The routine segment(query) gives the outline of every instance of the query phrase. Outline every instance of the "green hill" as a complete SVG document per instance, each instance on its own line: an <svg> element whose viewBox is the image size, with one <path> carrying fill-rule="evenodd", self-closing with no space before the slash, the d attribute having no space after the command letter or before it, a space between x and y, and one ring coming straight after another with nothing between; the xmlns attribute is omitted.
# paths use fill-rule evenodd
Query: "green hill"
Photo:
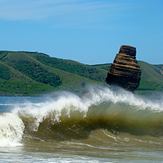
<svg viewBox="0 0 163 163"><path fill-rule="evenodd" d="M51 91L64 89L65 90L77 90L81 87L88 83L101 83L101 84L105 83L106 74L109 68L110 64L90 65L83 64L75 61L62 59L51 57L47 55L42 53L32 52L24 52L0 51L0 95L31 95L44 93L51 92ZM163 75L162 73L163 69L163 65L153 65L143 62L139 62L142 69L142 78L141 83L139 89L142 90L163 90Z"/></svg>
<svg viewBox="0 0 163 163"><path fill-rule="evenodd" d="M156 70L162 75L163 75L163 64L159 64L161 65L154 65Z"/></svg>
<svg viewBox="0 0 163 163"><path fill-rule="evenodd" d="M156 70L155 66L144 62L139 62L139 64L142 70L141 82L140 83L139 89L144 90L163 90L163 75Z"/></svg>
<svg viewBox="0 0 163 163"><path fill-rule="evenodd" d="M148 63L141 61L138 62L138 63L140 66L142 71L141 78L140 86L139 86L138 90L163 90L163 73L160 72L163 72L163 65L152 65ZM107 71L109 68L111 64L97 64L99 65L94 65L94 67L103 69Z"/></svg>

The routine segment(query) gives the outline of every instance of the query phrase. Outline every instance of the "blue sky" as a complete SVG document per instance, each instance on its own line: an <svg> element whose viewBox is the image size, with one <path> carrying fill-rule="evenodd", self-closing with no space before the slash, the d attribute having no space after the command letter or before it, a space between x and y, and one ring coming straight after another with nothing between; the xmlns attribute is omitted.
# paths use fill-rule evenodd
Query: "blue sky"
<svg viewBox="0 0 163 163"><path fill-rule="evenodd" d="M132 45L137 47L137 59L146 61L155 64L163 63L163 0L0 0L0 50L17 50L36 51L43 52L55 57L77 60L79 62L91 64L112 62L121 45L126 44Z"/></svg>

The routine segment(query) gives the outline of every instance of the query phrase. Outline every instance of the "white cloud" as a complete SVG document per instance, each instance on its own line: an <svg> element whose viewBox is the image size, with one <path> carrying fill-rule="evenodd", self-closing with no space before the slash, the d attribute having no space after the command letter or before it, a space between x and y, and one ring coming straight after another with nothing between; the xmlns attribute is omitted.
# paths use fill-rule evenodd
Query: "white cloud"
<svg viewBox="0 0 163 163"><path fill-rule="evenodd" d="M107 2L102 0L93 0L95 1L89 0L0 0L0 19L7 20L33 20L46 19L50 17L65 16L69 14L76 14L80 12L91 11L92 11L105 8L112 6Z"/></svg>

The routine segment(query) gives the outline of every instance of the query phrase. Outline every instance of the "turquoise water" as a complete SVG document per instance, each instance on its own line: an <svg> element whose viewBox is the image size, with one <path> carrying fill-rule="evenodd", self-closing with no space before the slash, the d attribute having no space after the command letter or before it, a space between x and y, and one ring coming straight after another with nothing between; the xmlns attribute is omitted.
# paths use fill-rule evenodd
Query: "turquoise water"
<svg viewBox="0 0 163 163"><path fill-rule="evenodd" d="M113 89L105 87L93 86L95 87L89 87L79 95L69 92L59 92L48 95L36 97L0 97L0 162L84 162L157 162L163 162L163 94L154 92L147 95L139 96L120 89Z"/></svg>

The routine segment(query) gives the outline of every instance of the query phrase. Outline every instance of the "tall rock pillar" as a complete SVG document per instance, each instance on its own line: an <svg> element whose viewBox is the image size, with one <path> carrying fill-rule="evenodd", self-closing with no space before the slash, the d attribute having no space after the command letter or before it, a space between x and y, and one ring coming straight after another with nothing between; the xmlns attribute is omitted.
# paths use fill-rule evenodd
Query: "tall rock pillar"
<svg viewBox="0 0 163 163"><path fill-rule="evenodd" d="M106 82L111 85L117 85L126 89L130 91L133 91L138 88L140 82L141 76L141 72L140 67L137 63L136 56L136 48L131 46L126 45L122 45L120 49L118 54L116 56L107 75Z"/></svg>

